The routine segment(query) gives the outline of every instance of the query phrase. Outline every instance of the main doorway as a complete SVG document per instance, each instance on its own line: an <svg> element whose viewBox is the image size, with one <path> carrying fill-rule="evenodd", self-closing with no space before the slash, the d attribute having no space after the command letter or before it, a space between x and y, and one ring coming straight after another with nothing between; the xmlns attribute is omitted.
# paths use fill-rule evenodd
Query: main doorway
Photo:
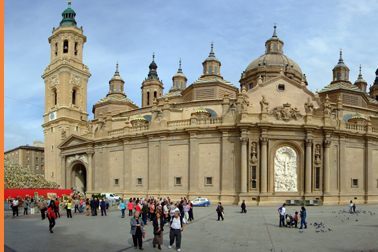
<svg viewBox="0 0 378 252"><path fill-rule="evenodd" d="M72 184L72 188L75 189L80 192L86 192L87 182L86 170L85 166L81 163L76 163L72 168L72 179L73 177Z"/></svg>

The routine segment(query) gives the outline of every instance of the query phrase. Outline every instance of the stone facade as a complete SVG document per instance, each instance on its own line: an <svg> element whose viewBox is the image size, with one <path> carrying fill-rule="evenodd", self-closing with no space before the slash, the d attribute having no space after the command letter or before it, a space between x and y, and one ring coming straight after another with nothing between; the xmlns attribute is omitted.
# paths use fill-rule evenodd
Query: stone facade
<svg viewBox="0 0 378 252"><path fill-rule="evenodd" d="M51 63L43 76L46 84L45 139L46 145L46 178L56 182L65 188L75 187L78 169L85 172L82 186L88 193L113 192L126 197L169 196L174 199L185 196L190 199L199 196L230 204L238 204L243 198L250 204L260 205L281 204L284 200L307 199L321 199L326 204L343 204L352 199L358 203L378 203L378 116L378 102L349 81L349 70L340 58L339 63L335 68L331 84L319 92L313 93L307 88L308 84L298 65L283 54L283 42L277 38L276 27L273 36L266 44L265 57L251 63L243 73L240 82L240 90L220 76L220 61L216 58L212 47L208 58L203 62L204 72L198 80L186 87L186 78L180 66L169 93L161 94L163 87L157 76L155 58L150 65L150 73L142 85L142 108L138 107L123 94L118 98L110 99L109 94L93 106L94 120L87 121L86 105L86 84L90 75L86 66L74 54L66 59L58 53L57 59L53 54ZM75 26L55 29L49 41L62 37L60 44L66 37L69 41L76 36L84 43L85 38L80 29ZM80 75L79 90L83 103L80 107L71 104L72 77ZM58 90L58 105L51 106L51 84ZM350 121L357 111L365 120ZM106 111L96 114L96 110L107 107ZM49 114L55 112L57 117L48 119ZM148 93L157 90L157 98ZM56 148L49 150L50 144Z"/></svg>

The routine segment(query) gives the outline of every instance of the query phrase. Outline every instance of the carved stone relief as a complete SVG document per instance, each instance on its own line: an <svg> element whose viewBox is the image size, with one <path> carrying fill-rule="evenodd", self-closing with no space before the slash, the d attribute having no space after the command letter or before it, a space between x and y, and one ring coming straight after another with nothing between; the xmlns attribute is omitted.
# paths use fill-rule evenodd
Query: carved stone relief
<svg viewBox="0 0 378 252"><path fill-rule="evenodd" d="M323 114L326 116L330 116L332 111L332 108L329 97L327 96L329 95L327 95L324 102L323 103Z"/></svg>
<svg viewBox="0 0 378 252"><path fill-rule="evenodd" d="M282 105L284 106L282 107L278 107L274 108L273 112L272 112L274 116L275 116L277 120L282 120L287 122L291 120L292 119L297 120L302 117L299 110L296 107L294 108L291 107L291 104L287 103Z"/></svg>
<svg viewBox="0 0 378 252"><path fill-rule="evenodd" d="M276 152L274 159L274 184L276 192L298 192L297 183L297 154L293 148L286 146L279 148Z"/></svg>
<svg viewBox="0 0 378 252"><path fill-rule="evenodd" d="M320 163L321 165L321 146L320 144L316 144L315 149L315 164L319 165Z"/></svg>
<svg viewBox="0 0 378 252"><path fill-rule="evenodd" d="M81 77L77 75L72 75L72 77L70 83L71 84L74 86L82 87L81 81Z"/></svg>
<svg viewBox="0 0 378 252"><path fill-rule="evenodd" d="M56 86L59 85L59 81L57 76L55 75L56 76L52 76L50 80L49 89L51 89Z"/></svg>
<svg viewBox="0 0 378 252"><path fill-rule="evenodd" d="M304 104L305 110L307 114L311 114L313 113L314 105L311 101L311 99L309 96L308 99L306 103Z"/></svg>
<svg viewBox="0 0 378 252"><path fill-rule="evenodd" d="M266 100L265 95L262 95L262 100L260 102L261 108L261 112L268 112L269 106L269 102Z"/></svg>
<svg viewBox="0 0 378 252"><path fill-rule="evenodd" d="M251 158L250 160L252 164L258 163L257 162L257 144L256 142L252 142L251 145Z"/></svg>
<svg viewBox="0 0 378 252"><path fill-rule="evenodd" d="M88 164L88 158L86 154L79 155L77 154L78 155L68 157L66 163L67 163L67 167L69 167L70 166L72 162L77 161L81 161L86 164Z"/></svg>

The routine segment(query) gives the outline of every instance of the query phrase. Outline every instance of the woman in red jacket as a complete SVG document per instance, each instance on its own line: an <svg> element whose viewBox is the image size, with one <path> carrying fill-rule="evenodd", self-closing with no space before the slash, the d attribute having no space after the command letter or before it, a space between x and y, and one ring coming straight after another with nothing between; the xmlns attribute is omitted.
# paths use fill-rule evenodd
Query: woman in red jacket
<svg viewBox="0 0 378 252"><path fill-rule="evenodd" d="M128 204L129 216L132 216L133 208L134 210L134 205L132 201L132 199L131 197Z"/></svg>
<svg viewBox="0 0 378 252"><path fill-rule="evenodd" d="M55 225L55 219L56 217L54 209L55 211L55 205L53 201L51 201L49 206L48 211L49 227L50 233L53 233L52 229Z"/></svg>

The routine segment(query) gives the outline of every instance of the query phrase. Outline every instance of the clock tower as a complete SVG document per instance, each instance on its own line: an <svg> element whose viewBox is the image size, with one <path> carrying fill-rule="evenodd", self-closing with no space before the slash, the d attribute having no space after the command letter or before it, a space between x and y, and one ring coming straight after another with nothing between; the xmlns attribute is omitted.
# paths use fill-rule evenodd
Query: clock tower
<svg viewBox="0 0 378 252"><path fill-rule="evenodd" d="M88 79L91 75L87 66L83 62L83 46L86 41L86 36L83 35L83 29L78 27L75 18L76 14L72 8L69 0L68 7L62 14L62 19L58 28L53 28L52 34L48 39L51 50L51 59L42 76L45 84L45 99L44 122L42 126L44 129L45 153L45 179L56 182L64 188L62 183L61 170L65 168L61 166L60 151L57 147L66 137L72 134L81 135L86 129L86 123L88 115L87 110L87 85Z"/></svg>

